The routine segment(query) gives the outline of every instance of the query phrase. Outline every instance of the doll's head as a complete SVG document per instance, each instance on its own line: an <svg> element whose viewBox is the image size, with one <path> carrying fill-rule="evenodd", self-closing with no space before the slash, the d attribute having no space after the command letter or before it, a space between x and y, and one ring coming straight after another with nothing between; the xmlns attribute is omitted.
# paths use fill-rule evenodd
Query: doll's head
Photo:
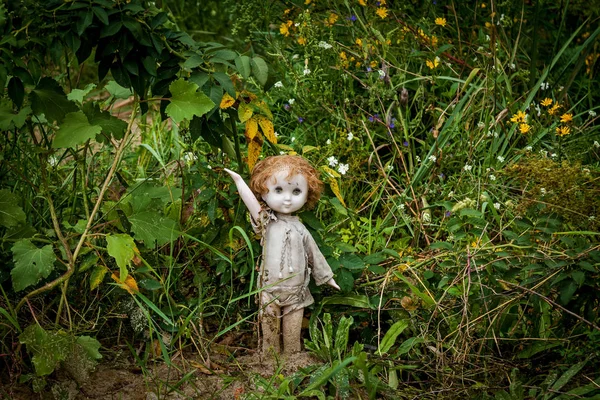
<svg viewBox="0 0 600 400"><path fill-rule="evenodd" d="M256 164L252 172L250 183L250 187L256 196L265 200L265 195L274 190L280 190L279 186L275 186L278 181L284 180L288 184L294 184L294 195L304 196L303 203L310 209L316 204L320 197L323 189L323 185L319 178L318 171L308 163L308 161L299 156L281 155L268 157Z"/></svg>

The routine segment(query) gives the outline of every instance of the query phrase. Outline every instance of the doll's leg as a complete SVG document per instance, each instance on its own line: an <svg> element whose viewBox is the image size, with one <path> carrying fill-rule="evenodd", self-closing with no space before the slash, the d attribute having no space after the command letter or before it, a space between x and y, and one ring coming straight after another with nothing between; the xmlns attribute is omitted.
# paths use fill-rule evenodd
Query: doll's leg
<svg viewBox="0 0 600 400"><path fill-rule="evenodd" d="M301 331L304 308L303 308L289 312L289 313L283 316L283 348L285 354L293 354L301 351Z"/></svg>
<svg viewBox="0 0 600 400"><path fill-rule="evenodd" d="M281 310L279 306L274 304L268 304L262 311L262 319L261 323L262 335L262 353L266 356L271 350L276 354L280 354L280 320Z"/></svg>

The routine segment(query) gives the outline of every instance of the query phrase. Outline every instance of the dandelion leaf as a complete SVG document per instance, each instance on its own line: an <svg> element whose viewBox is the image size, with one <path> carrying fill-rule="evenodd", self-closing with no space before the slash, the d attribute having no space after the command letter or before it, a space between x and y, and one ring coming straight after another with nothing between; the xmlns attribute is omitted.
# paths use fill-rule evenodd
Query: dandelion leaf
<svg viewBox="0 0 600 400"><path fill-rule="evenodd" d="M15 266L11 273L14 291L20 291L28 287L37 283L42 279L48 277L54 268L54 262L56 258L51 245L47 245L41 248L36 247L29 239L18 240L13 246L12 249Z"/></svg>

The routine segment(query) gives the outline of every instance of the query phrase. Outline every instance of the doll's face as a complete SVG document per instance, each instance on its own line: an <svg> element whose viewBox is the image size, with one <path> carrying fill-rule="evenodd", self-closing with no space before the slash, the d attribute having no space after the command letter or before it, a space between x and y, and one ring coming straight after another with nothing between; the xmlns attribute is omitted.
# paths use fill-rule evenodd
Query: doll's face
<svg viewBox="0 0 600 400"><path fill-rule="evenodd" d="M308 183L304 176L299 174L288 177L288 170L281 170L273 174L273 175L267 182L268 192L262 195L262 199L266 202L269 207L276 212L284 214L290 214L302 208L307 201L308 193Z"/></svg>

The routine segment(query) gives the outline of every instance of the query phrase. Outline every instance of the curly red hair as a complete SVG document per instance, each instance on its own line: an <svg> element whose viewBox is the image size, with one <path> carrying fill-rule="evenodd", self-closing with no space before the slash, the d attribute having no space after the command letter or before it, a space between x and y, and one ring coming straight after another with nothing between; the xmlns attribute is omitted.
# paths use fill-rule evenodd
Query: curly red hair
<svg viewBox="0 0 600 400"><path fill-rule="evenodd" d="M306 178L308 185L308 195L306 205L307 208L312 208L318 201L323 190L323 184L319 177L318 171L306 160L300 156L281 155L279 156L270 156L258 162L253 169L250 181L250 188L257 198L261 198L263 194L268 193L267 183L276 172L283 170L288 171L287 179L295 175L300 174Z"/></svg>

